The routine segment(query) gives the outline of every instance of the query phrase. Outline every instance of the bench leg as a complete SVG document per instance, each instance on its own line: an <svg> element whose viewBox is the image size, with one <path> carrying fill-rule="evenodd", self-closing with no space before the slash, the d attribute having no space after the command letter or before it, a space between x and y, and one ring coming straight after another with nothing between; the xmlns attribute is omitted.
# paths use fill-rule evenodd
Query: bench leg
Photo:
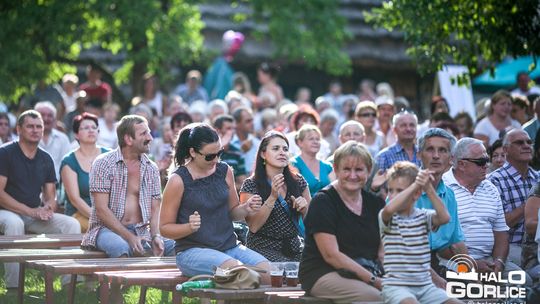
<svg viewBox="0 0 540 304"><path fill-rule="evenodd" d="M141 286L140 289L139 304L145 304L145 302L147 291L147 287L145 286Z"/></svg>
<svg viewBox="0 0 540 304"><path fill-rule="evenodd" d="M99 288L100 302L102 304L108 304L109 302L109 294L110 296L109 289L109 284L107 281L103 280L100 284Z"/></svg>
<svg viewBox="0 0 540 304"><path fill-rule="evenodd" d="M73 304L74 302L77 279L77 275L76 274L72 274L70 280L70 282L68 288L68 304Z"/></svg>
<svg viewBox="0 0 540 304"><path fill-rule="evenodd" d="M172 291L172 303L175 304L182 304L182 296L180 292L178 291Z"/></svg>
<svg viewBox="0 0 540 304"><path fill-rule="evenodd" d="M50 271L45 270L45 276L44 274L45 282L45 303L48 304L53 304L54 302L54 291L53 286L54 274Z"/></svg>
<svg viewBox="0 0 540 304"><path fill-rule="evenodd" d="M22 304L23 302L23 298L25 285L25 268L26 270L25 264L26 263L23 262L19 263L19 281L17 293L17 299L19 304Z"/></svg>
<svg viewBox="0 0 540 304"><path fill-rule="evenodd" d="M123 303L123 299L121 287L119 283L115 282L115 280L112 280L110 283L110 299L109 297L110 302L108 303L117 304L121 304Z"/></svg>

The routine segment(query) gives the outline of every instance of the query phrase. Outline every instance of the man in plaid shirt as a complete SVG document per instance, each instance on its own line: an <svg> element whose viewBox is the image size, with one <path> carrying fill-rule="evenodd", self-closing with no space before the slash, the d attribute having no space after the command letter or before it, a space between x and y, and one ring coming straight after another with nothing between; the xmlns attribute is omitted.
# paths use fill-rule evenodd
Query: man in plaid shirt
<svg viewBox="0 0 540 304"><path fill-rule="evenodd" d="M83 239L82 246L105 251L109 257L121 257L149 255L174 255L174 241L162 239L159 233L159 216L161 197L159 171L156 165L147 156L152 139L146 118L136 115L127 115L122 118L117 128L119 148L99 156L92 165L90 176L90 189L92 201L92 211L89 223L89 228Z"/></svg>
<svg viewBox="0 0 540 304"><path fill-rule="evenodd" d="M508 259L517 265L521 265L521 249L524 230L524 209L527 198L531 189L539 180L540 174L528 166L533 154L532 141L527 133L520 129L513 129L504 136L503 141L503 148L507 155L506 162L503 166L489 175L488 178L499 190L507 224L510 228L509 233L510 242Z"/></svg>

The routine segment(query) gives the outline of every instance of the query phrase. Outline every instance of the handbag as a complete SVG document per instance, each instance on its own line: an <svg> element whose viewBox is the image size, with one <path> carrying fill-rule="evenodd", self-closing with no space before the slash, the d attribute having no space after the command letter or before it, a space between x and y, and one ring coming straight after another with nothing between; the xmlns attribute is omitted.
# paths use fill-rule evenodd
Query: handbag
<svg viewBox="0 0 540 304"><path fill-rule="evenodd" d="M224 289L239 290L255 289L260 287L261 277L260 273L264 273L267 271L259 267L240 265L227 268L216 267L213 276L209 275L198 275L191 278L188 280L191 281L205 279L211 279L215 282L216 288Z"/></svg>

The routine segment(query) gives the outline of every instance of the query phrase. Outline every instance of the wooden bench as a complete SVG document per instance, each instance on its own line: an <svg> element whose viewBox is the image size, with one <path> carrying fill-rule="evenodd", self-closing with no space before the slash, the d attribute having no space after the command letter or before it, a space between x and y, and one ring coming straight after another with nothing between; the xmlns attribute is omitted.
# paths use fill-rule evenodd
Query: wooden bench
<svg viewBox="0 0 540 304"><path fill-rule="evenodd" d="M68 259L56 260L34 261L27 261L25 267L39 270L44 273L45 281L45 302L48 304L54 303L53 295L54 297L53 282L54 276L68 274L72 274L68 297L68 303L74 303L75 284L77 275L84 275L96 278L95 272L116 271L139 270L172 269L176 267L175 257L142 257L140 258L117 258L95 259Z"/></svg>
<svg viewBox="0 0 540 304"><path fill-rule="evenodd" d="M334 303L330 300L320 298L305 296L305 291L301 290L299 291L289 291L267 292L266 294L265 303L288 304L301 304L305 303L314 304L329 304Z"/></svg>
<svg viewBox="0 0 540 304"><path fill-rule="evenodd" d="M139 301L140 304L145 303L147 287L156 288L167 291L173 292L173 303L181 304L182 300L182 294L175 289L177 284L182 283L188 280L176 267L169 269L163 269L147 271L119 271L95 272L100 284L100 298L102 304L115 303L122 303L121 299L121 286L141 286Z"/></svg>
<svg viewBox="0 0 540 304"><path fill-rule="evenodd" d="M40 235L32 234L25 235L9 236L0 235L0 249L10 249L14 248L23 249L36 249L55 248L76 246L80 247L82 240L83 234L38 234Z"/></svg>
<svg viewBox="0 0 540 304"><path fill-rule="evenodd" d="M215 300L216 304L235 303L260 303L264 301L266 297L266 293L292 291L296 292L301 291L300 287L288 287L286 286L279 288L272 287L268 285L264 285L259 288L247 290L238 290L216 289L193 289L184 294L186 297L196 297L200 298L202 304L210 304L211 300Z"/></svg>
<svg viewBox="0 0 540 304"><path fill-rule="evenodd" d="M5 249L0 251L0 263L14 262L19 263L19 287L17 292L18 304L23 302L25 275L26 268L24 263L28 260L48 260L72 258L77 258L81 259L90 258L103 258L107 257L105 253L100 251L91 251L79 249Z"/></svg>

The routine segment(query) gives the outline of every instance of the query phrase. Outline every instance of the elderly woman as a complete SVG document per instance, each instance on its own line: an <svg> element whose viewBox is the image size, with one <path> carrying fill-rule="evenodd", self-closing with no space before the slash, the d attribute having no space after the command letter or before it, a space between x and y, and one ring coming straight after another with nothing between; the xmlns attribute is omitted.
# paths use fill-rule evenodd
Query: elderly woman
<svg viewBox="0 0 540 304"><path fill-rule="evenodd" d="M86 232L91 211L91 200L89 190L89 173L93 162L99 154L106 153L108 149L97 146L97 141L99 132L97 116L86 112L75 117L73 121L72 127L75 137L79 144L78 148L65 155L60 166L61 181L64 187L67 197L65 208L65 214L73 217L79 221L82 232Z"/></svg>
<svg viewBox="0 0 540 304"><path fill-rule="evenodd" d="M299 277L303 289L315 296L332 300L337 303L348 303L358 301L381 301L380 291L381 287L381 281L379 277L381 268L378 258L378 253L380 245L378 218L378 214L384 206L384 200L362 189L372 169L372 158L368 150L363 144L349 141L337 149L334 156L334 169L338 179L321 191L313 198L305 221L306 229L306 242L300 265Z"/></svg>
<svg viewBox="0 0 540 304"><path fill-rule="evenodd" d="M271 131L264 136L258 148L254 174L245 180L240 190L240 201L245 202L255 195L260 196L263 202L262 207L255 215L245 217L250 229L247 238L247 247L260 253L271 261L299 261L302 249L302 243L300 237L304 237L304 230L303 219L308 209L308 204L311 199L305 179L300 174L294 174L288 160L288 141L282 133L275 131Z"/></svg>
<svg viewBox="0 0 540 304"><path fill-rule="evenodd" d="M300 150L300 154L292 158L292 164L298 169L300 174L305 178L309 186L309 191L311 196L315 195L318 191L328 185L331 181L335 179L331 164L318 158L317 156L321 147L321 133L317 126L306 124L299 129L296 135L296 142Z"/></svg>
<svg viewBox="0 0 540 304"><path fill-rule="evenodd" d="M474 130L474 137L483 141L486 147L491 146L497 139L502 138L503 133L509 130L506 128L521 128L520 123L512 119L511 115L512 105L512 98L509 92L500 89L499 91L495 92L491 99L490 107L488 112L488 116L479 121Z"/></svg>

